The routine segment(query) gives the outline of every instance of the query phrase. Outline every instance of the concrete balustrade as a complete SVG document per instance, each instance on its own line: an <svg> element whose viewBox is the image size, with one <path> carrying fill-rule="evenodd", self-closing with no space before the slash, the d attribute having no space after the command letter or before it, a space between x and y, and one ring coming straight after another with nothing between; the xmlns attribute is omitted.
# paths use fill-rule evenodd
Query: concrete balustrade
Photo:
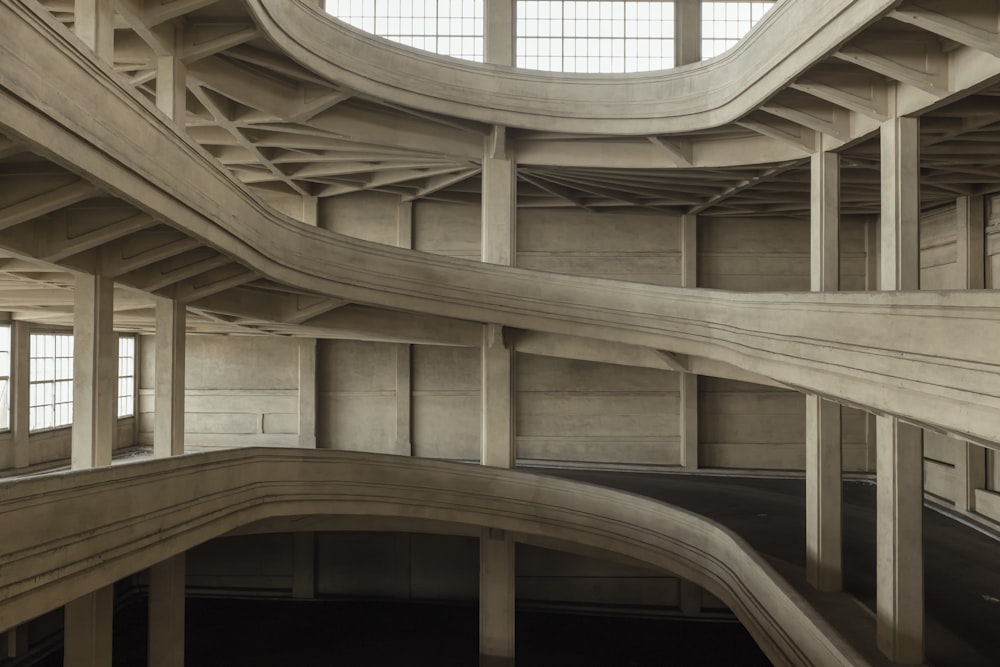
<svg viewBox="0 0 1000 667"><path fill-rule="evenodd" d="M362 303L545 332L574 335L664 349L725 362L805 392L897 417L990 447L1000 438L1000 376L995 372L1000 350L980 343L1000 337L1000 313L996 295L988 292L745 294L630 284L593 278L560 276L424 254L353 239L297 223L274 212L238 185L185 136L150 113L150 105L74 45L50 21L9 0L0 5L0 22L21 27L0 45L7 78L0 100L3 131L44 153L65 158L69 168L266 276L281 283ZM24 105L24 100L60 100L58 107ZM88 90L86 97L67 96L61 91ZM99 117L89 112L96 104L106 111ZM135 156L158 155L155 163Z"/></svg>
<svg viewBox="0 0 1000 667"><path fill-rule="evenodd" d="M695 514L656 501L602 487L499 468L382 455L298 449L291 450L245 449L160 459L0 483L0 512L6 537L0 545L0 630L7 629L56 607L85 596L139 570L164 563L202 542L265 519L299 516L385 517L425 530L437 522L489 528L487 560L508 551L508 539L540 539L557 548L629 558L694 581L727 603L775 665L862 665L867 664L767 562L730 531ZM172 589L167 585L163 603L168 609Z"/></svg>

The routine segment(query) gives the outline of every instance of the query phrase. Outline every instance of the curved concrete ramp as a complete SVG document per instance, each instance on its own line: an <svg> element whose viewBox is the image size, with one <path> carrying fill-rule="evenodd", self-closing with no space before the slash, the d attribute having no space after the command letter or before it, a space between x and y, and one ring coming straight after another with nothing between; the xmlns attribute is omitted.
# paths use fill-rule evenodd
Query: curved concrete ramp
<svg viewBox="0 0 1000 667"><path fill-rule="evenodd" d="M527 538L543 536L551 542L625 556L698 582L729 606L776 665L860 665L866 663L777 573L741 539L712 521L675 507L608 488L521 472L463 464L382 455L311 450L243 449L118 465L112 468L60 473L0 485L0 515L5 538L0 544L0 630L8 628L213 538L260 520L285 516L367 516L411 520L425 528L428 520L502 529Z"/></svg>
<svg viewBox="0 0 1000 667"><path fill-rule="evenodd" d="M0 0L0 25L17 26L0 45L5 77L0 88L0 131L105 191L228 257L236 270L308 292L380 307L648 347L704 357L768 377L785 386L879 413L896 415L913 423L990 447L1000 440L1000 373L1000 348L981 344L1000 337L1000 309L995 291L759 294L661 287L593 278L553 274L432 255L354 239L292 221L260 202L191 140L76 42L41 8Z"/></svg>

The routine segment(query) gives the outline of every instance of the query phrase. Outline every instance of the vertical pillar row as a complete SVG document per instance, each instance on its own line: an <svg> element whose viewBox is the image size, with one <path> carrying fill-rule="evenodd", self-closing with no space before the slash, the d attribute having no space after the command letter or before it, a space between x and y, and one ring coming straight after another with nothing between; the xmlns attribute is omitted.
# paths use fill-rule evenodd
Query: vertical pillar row
<svg viewBox="0 0 1000 667"><path fill-rule="evenodd" d="M396 344L396 453L405 456L412 455L412 347L409 343ZM413 248L413 201L401 201L397 210L397 247L406 248Z"/></svg>
<svg viewBox="0 0 1000 667"><path fill-rule="evenodd" d="M178 124L184 126L186 118L186 67L181 58L182 46L181 40L182 30L179 24L165 28L171 30L167 37L173 41L172 54L157 56L157 73L155 93L157 107Z"/></svg>
<svg viewBox="0 0 1000 667"><path fill-rule="evenodd" d="M515 48L516 40L516 0L485 0L484 13L484 59L486 63L511 66L515 65L516 52Z"/></svg>
<svg viewBox="0 0 1000 667"><path fill-rule="evenodd" d="M877 416L877 445L877 637L879 648L891 659L900 664L920 664L923 659L923 625L924 603L922 520L923 492L923 450L921 429L902 423L896 416ZM899 117L893 109L893 116L881 125L881 151L880 284L882 290L919 290L919 122L917 118Z"/></svg>
<svg viewBox="0 0 1000 667"><path fill-rule="evenodd" d="M298 341L297 359L298 363L298 447L312 449L317 447L317 340L312 338L303 338Z"/></svg>
<svg viewBox="0 0 1000 667"><path fill-rule="evenodd" d="M151 567L149 571L149 630L148 663L149 667L183 667L185 647L185 596L186 556L182 553L167 559Z"/></svg>
<svg viewBox="0 0 1000 667"><path fill-rule="evenodd" d="M15 468L23 468L31 465L29 444L30 422L30 328L27 322L13 321L11 331L11 353L10 358L12 362L10 384L10 423L15 463Z"/></svg>
<svg viewBox="0 0 1000 667"><path fill-rule="evenodd" d="M114 56L114 17L115 13L114 0L74 0L74 32L87 46L91 48L99 59L107 63L111 63Z"/></svg>
<svg viewBox="0 0 1000 667"><path fill-rule="evenodd" d="M679 373L680 413L680 465L688 469L697 469L699 465L699 437L698 422L699 416L698 375L691 373ZM697 255L697 215L687 214L681 217L681 287L697 287L698 260Z"/></svg>
<svg viewBox="0 0 1000 667"><path fill-rule="evenodd" d="M114 586L108 585L65 604L64 627L64 667L112 667L112 645Z"/></svg>
<svg viewBox="0 0 1000 667"><path fill-rule="evenodd" d="M74 336L73 415L71 461L73 469L89 468L110 465L116 421L117 365L117 340L113 328L113 279L104 276L80 275L75 279L74 302Z"/></svg>
<svg viewBox="0 0 1000 667"><path fill-rule="evenodd" d="M166 457L182 454L184 450L186 323L186 309L183 303L173 299L157 298L156 303L155 364L154 373L154 424L153 453L155 457Z"/></svg>
<svg viewBox="0 0 1000 667"><path fill-rule="evenodd" d="M842 468L841 405L814 395L807 395L805 407L806 417L806 568L808 582L821 591L840 591L842 584ZM839 154L821 149L811 156L810 215L810 285L812 291L836 291L839 287L839 226L840 175Z"/></svg>
<svg viewBox="0 0 1000 667"><path fill-rule="evenodd" d="M983 196L964 196L956 199L957 244L956 242L959 289L985 289L985 205ZM974 512L976 504L976 490L986 488L987 466L987 449L969 442L959 446L955 461L955 474L956 486L954 499L956 509L965 512Z"/></svg>
<svg viewBox="0 0 1000 667"><path fill-rule="evenodd" d="M480 665L513 665L514 655L515 561L513 536L484 526L480 541ZM485 324L481 349L481 464L510 469L515 464L514 382L514 346L505 340L503 327L495 324ZM516 161L506 142L506 128L497 125L485 142L482 183L482 261L509 266L514 265L516 222Z"/></svg>
<svg viewBox="0 0 1000 667"><path fill-rule="evenodd" d="M702 0L675 0L674 4L675 10L675 65L680 66L698 62L702 59L701 44Z"/></svg>

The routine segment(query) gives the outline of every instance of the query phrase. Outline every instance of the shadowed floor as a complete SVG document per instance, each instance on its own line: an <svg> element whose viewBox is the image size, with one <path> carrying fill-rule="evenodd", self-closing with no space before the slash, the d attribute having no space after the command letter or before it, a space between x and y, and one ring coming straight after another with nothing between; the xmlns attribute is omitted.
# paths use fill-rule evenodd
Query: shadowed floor
<svg viewBox="0 0 1000 667"><path fill-rule="evenodd" d="M926 507L924 511L925 629L926 662L937 667L1000 666L1000 643L997 639L1000 620L1000 542ZM804 578L805 554L805 483L803 479L744 478L571 470L544 470L545 474L602 485L661 500L699 513L721 523L741 536L762 554L797 568ZM876 522L876 486L866 481L845 481L843 487L843 562L845 590L874 611L875 604Z"/></svg>

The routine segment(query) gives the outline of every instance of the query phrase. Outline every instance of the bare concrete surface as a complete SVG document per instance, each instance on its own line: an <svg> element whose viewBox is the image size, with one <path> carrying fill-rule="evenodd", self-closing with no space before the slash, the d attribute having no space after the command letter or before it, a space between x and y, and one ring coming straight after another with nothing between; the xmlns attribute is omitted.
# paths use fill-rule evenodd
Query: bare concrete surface
<svg viewBox="0 0 1000 667"><path fill-rule="evenodd" d="M870 626L866 627L850 609L845 596L815 592L805 583L805 480L755 477L729 477L573 470L544 470L545 474L616 488L667 502L703 514L736 532L761 553L847 637L852 638L874 664L889 664L875 650L875 541L876 537L875 484L863 481L845 481L843 487L844 513L844 589L867 609ZM1000 665L1000 642L997 637L1000 622L1000 541L925 506L923 519L925 576L926 665L962 667Z"/></svg>

